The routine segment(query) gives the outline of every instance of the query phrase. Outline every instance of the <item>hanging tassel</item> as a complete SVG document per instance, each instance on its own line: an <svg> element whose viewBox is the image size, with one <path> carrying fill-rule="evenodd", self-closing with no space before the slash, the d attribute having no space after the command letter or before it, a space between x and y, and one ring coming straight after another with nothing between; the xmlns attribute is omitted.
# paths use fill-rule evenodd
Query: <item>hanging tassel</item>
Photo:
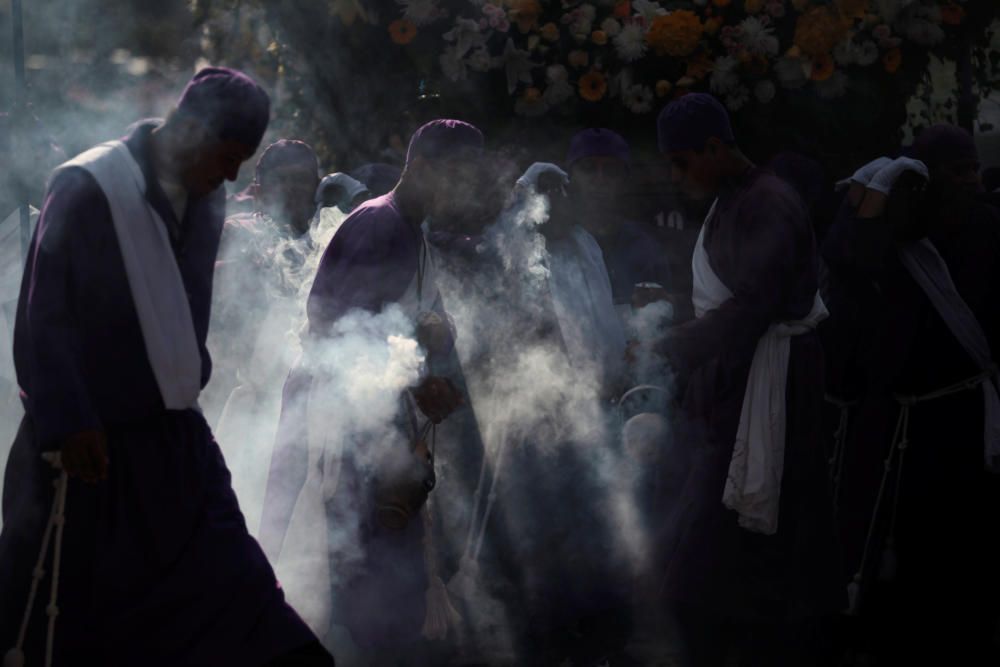
<svg viewBox="0 0 1000 667"><path fill-rule="evenodd" d="M879 576L879 581L885 583L890 583L894 581L896 577L898 562L893 538L891 536L887 539L886 544L881 556Z"/></svg>
<svg viewBox="0 0 1000 667"><path fill-rule="evenodd" d="M859 616L860 606L861 589L860 591L861 576L860 572L855 574L847 589L848 593L848 601L847 616Z"/></svg>
<svg viewBox="0 0 1000 667"><path fill-rule="evenodd" d="M25 656L22 650L15 648L10 650L4 655L3 667L25 667Z"/></svg>

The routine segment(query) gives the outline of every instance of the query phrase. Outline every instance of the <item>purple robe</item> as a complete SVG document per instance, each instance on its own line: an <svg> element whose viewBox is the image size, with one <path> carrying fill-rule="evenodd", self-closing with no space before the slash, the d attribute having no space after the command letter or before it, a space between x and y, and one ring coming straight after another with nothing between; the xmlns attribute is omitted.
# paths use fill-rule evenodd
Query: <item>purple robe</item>
<svg viewBox="0 0 1000 667"><path fill-rule="evenodd" d="M356 643L367 648L401 646L419 639L424 613L424 594L427 584L424 568L423 527L419 516L397 535L372 524L368 501L367 471L358 469L348 449L342 462L337 492L326 506L331 528L340 529L336 524L349 521L359 524L366 565L358 575L335 583L335 621L349 628ZM324 338L338 319L350 311L359 309L374 313L402 299L417 271L422 236L418 228L403 217L393 192L362 204L345 220L324 252L307 304L309 335ZM312 381L309 368L293 368L284 387L282 410L268 480L259 538L272 559L279 556L296 501L306 481L308 461L307 398ZM333 573L343 573L338 553L330 554Z"/></svg>
<svg viewBox="0 0 1000 667"><path fill-rule="evenodd" d="M646 224L629 220L623 220L614 226L612 233L608 235L595 237L601 248L611 284L615 304L630 304L634 287L637 283L648 282L657 283L669 291L672 287L670 268L666 251L663 245L653 234Z"/></svg>
<svg viewBox="0 0 1000 667"><path fill-rule="evenodd" d="M739 528L736 513L724 507L722 497L752 359L758 340L772 323L801 319L810 312L817 289L817 255L807 212L799 197L785 183L762 169L753 169L720 194L715 215L705 233L705 247L715 272L735 295L718 309L669 331L665 346L672 367L688 378L682 413L682 436L693 449L692 468L678 508L676 532L669 541L666 590L670 599L724 616L775 623L837 611L843 600L820 428L823 393L823 359L817 333L792 337L786 394L787 408L786 448L777 533L768 537Z"/></svg>
<svg viewBox="0 0 1000 667"><path fill-rule="evenodd" d="M196 410L166 411L150 365L106 197L92 177L80 168L60 173L47 193L22 285L15 335L15 362L27 414L11 453L4 486L4 528L0 543L0 645L13 645L52 495L52 472L39 456L43 450L56 448L65 436L88 429L102 429L107 434L110 465L109 480L93 486L70 480L56 638L56 663L113 665L259 665L316 639L285 601L264 554L247 531L223 457L204 418ZM149 151L150 123L138 126L125 142L148 182L147 198L168 227L190 306L202 360L202 385L209 380L212 365L205 344L208 329L213 270L224 214L223 191L189 201L182 220L178 220L152 172ZM41 660L45 634L44 605L36 602L28 649L29 662ZM41 587L47 596L48 578Z"/></svg>
<svg viewBox="0 0 1000 667"><path fill-rule="evenodd" d="M1000 531L997 527L997 509L1000 505L1000 479L983 468L983 400L979 387L912 407L894 537L897 566L894 584L888 587L879 576L891 502L885 504L875 533L862 589L862 612L873 621L872 632L884 649L903 662L925 661L929 664L995 664L999 657L991 637L997 619L996 600L1000 592ZM891 228L883 219L859 219L851 207L845 206L822 248L835 289L849 301L866 305L861 319L838 328L837 346L849 399L856 400L846 451L838 517L845 547L846 575L853 575L859 567L878 489L900 409L893 395L918 396L970 378L980 371L898 258ZM996 360L1000 337L1000 213L987 205L977 205L961 223L935 226L928 236L945 261L954 284L985 332ZM909 641L914 635L928 638L920 643Z"/></svg>

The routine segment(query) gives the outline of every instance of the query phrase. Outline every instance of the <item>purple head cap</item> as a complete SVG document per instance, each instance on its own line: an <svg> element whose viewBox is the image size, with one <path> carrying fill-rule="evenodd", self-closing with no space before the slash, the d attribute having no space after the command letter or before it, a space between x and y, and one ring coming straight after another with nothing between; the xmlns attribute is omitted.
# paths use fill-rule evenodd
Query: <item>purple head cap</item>
<svg viewBox="0 0 1000 667"><path fill-rule="evenodd" d="M218 67L209 67L199 71L188 83L177 104L178 112L201 120L223 141L233 140L255 149L259 144L267 127L270 114L270 102L267 93L248 75L233 69Z"/></svg>
<svg viewBox="0 0 1000 667"><path fill-rule="evenodd" d="M910 156L925 163L929 169L933 169L946 162L965 160L978 161L978 153L973 138L965 129L949 124L936 124L922 131L916 139L908 152Z"/></svg>
<svg viewBox="0 0 1000 667"><path fill-rule="evenodd" d="M680 152L689 150L702 151L710 138L715 137L728 144L734 144L735 140L728 113L719 101L709 94L701 93L689 93L668 104L659 114L657 125L660 151L664 153Z"/></svg>
<svg viewBox="0 0 1000 667"><path fill-rule="evenodd" d="M292 166L300 167L319 176L319 163L315 152L307 143L297 140L282 139L268 146L261 155L257 163L255 171L256 176L255 180L259 183L263 175L274 169Z"/></svg>
<svg viewBox="0 0 1000 667"><path fill-rule="evenodd" d="M567 169L571 168L576 161L589 157L609 156L618 158L628 165L630 161L630 149L628 144L622 136L612 130L601 128L592 128L576 133L571 140L566 159L566 165Z"/></svg>
<svg viewBox="0 0 1000 667"><path fill-rule="evenodd" d="M484 146L484 138L482 132L474 126L463 121L450 119L438 119L429 122L422 126L412 135L407 152L406 161L407 165L416 157L434 160L455 156L464 153L480 153Z"/></svg>

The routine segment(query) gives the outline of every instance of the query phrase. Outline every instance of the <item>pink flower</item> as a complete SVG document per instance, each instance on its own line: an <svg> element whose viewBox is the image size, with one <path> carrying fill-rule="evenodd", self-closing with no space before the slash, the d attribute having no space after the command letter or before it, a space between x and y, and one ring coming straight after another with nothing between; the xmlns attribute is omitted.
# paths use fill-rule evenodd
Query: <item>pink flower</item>
<svg viewBox="0 0 1000 667"><path fill-rule="evenodd" d="M873 29L872 34L874 38L881 40L889 38L891 35L891 30L889 26L885 24L880 24Z"/></svg>
<svg viewBox="0 0 1000 667"><path fill-rule="evenodd" d="M510 26L510 22L505 18L499 21L496 27L500 32L505 33L509 32Z"/></svg>
<svg viewBox="0 0 1000 667"><path fill-rule="evenodd" d="M766 5L766 12L771 16L777 18L781 18L785 16L786 12L785 6L783 0L773 0Z"/></svg>

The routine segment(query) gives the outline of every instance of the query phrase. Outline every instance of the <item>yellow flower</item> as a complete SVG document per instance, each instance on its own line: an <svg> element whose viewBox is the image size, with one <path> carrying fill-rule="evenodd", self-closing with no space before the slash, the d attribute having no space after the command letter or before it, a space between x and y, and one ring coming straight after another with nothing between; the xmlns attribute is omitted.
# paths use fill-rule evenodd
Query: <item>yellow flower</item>
<svg viewBox="0 0 1000 667"><path fill-rule="evenodd" d="M580 96L587 101L596 102L603 98L607 91L607 81L605 76L596 70L592 70L580 78L578 84Z"/></svg>
<svg viewBox="0 0 1000 667"><path fill-rule="evenodd" d="M511 8L509 11L509 17L513 22L517 24L518 28L521 33L527 33L535 27L542 12L541 6L537 0L511 0L509 4Z"/></svg>
<svg viewBox="0 0 1000 667"><path fill-rule="evenodd" d="M715 35L721 27L722 23L722 20L718 18L711 18L705 21L704 28L704 32L709 35Z"/></svg>
<svg viewBox="0 0 1000 667"><path fill-rule="evenodd" d="M887 73L894 74L900 68L902 61L902 51L898 48L894 48L885 53L882 58L882 62L885 70Z"/></svg>
<svg viewBox="0 0 1000 667"><path fill-rule="evenodd" d="M604 31L600 30L594 30L591 35L591 41L595 44L601 46L607 44L607 35Z"/></svg>
<svg viewBox="0 0 1000 667"><path fill-rule="evenodd" d="M675 57L685 57L694 51L702 37L703 26L699 18L692 10L676 10L668 14L655 17L646 36L647 43L655 50L658 55L667 55Z"/></svg>
<svg viewBox="0 0 1000 667"><path fill-rule="evenodd" d="M795 46L799 47L800 51L814 59L830 53L834 46L845 38L850 26L850 22L844 19L834 7L816 7L801 15L797 20L793 40Z"/></svg>
<svg viewBox="0 0 1000 667"><path fill-rule="evenodd" d="M869 5L869 0L836 0L836 6L843 17L853 20L863 18Z"/></svg>
<svg viewBox="0 0 1000 667"><path fill-rule="evenodd" d="M710 74L714 67L714 62L711 57L706 54L699 54L688 61L686 67L685 76L693 78L697 80L702 80Z"/></svg>
<svg viewBox="0 0 1000 667"><path fill-rule="evenodd" d="M585 68L589 63L589 55L586 51L580 50L575 50L570 52L567 58L568 63L575 68Z"/></svg>
<svg viewBox="0 0 1000 667"><path fill-rule="evenodd" d="M672 90L673 86L670 81L664 80L658 80L655 86L655 91L657 96L662 98L667 96Z"/></svg>
<svg viewBox="0 0 1000 667"><path fill-rule="evenodd" d="M810 78L814 81L824 81L828 79L833 75L835 68L833 58L827 54L813 60L812 65Z"/></svg>
<svg viewBox="0 0 1000 667"><path fill-rule="evenodd" d="M417 31L414 23L406 19L397 19L388 26L390 37L392 42L399 45L406 45L413 41Z"/></svg>
<svg viewBox="0 0 1000 667"><path fill-rule="evenodd" d="M548 24L543 25L540 31L542 36L546 41L553 42L559 41L560 33L558 25L552 22L546 23Z"/></svg>

